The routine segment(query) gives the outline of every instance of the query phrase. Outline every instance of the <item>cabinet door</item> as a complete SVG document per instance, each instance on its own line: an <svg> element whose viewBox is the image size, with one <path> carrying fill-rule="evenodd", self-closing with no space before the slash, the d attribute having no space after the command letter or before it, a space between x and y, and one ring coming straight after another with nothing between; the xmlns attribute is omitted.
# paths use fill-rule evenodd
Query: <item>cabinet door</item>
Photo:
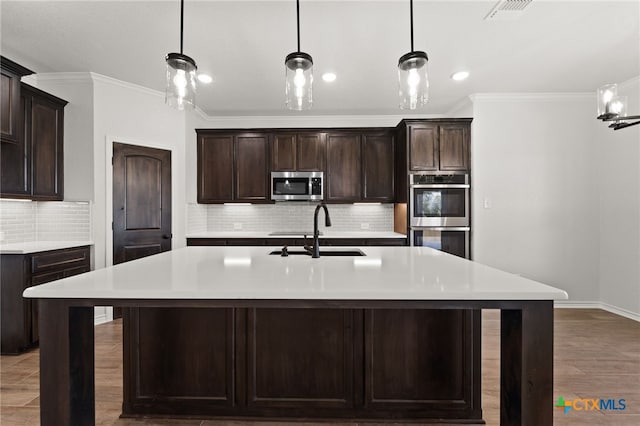
<svg viewBox="0 0 640 426"><path fill-rule="evenodd" d="M235 195L234 199L240 201L265 201L269 199L268 180L269 169L267 160L268 158L268 140L266 135L262 134L242 134L235 137Z"/></svg>
<svg viewBox="0 0 640 426"><path fill-rule="evenodd" d="M198 178L197 187L197 195L198 203L213 203L233 200L233 161L234 157L233 148L233 135L209 135L201 134L198 136L197 169L197 174Z"/></svg>
<svg viewBox="0 0 640 426"><path fill-rule="evenodd" d="M48 200L63 200L63 140L64 110L62 106L34 94L32 98L30 131L31 135L32 159L32 191L33 199Z"/></svg>
<svg viewBox="0 0 640 426"><path fill-rule="evenodd" d="M22 130L18 136L16 143L0 143L0 188L2 197L15 197L30 198L31 194L31 151L27 133L25 128L29 126L30 115L23 112L27 109L30 109L31 102L30 98L21 97L20 102L21 117L24 113L25 120Z"/></svg>
<svg viewBox="0 0 640 426"><path fill-rule="evenodd" d="M271 145L271 163L272 171L292 171L296 170L296 138L295 134L276 134L272 136Z"/></svg>
<svg viewBox="0 0 640 426"><path fill-rule="evenodd" d="M0 75L0 97L1 101L0 112L1 117L0 122L0 137L3 143L17 143L21 132L20 119L20 77L13 73L7 71L3 69Z"/></svg>
<svg viewBox="0 0 640 426"><path fill-rule="evenodd" d="M325 167L325 162L326 152L325 135L322 133L300 133L297 135L296 150L296 169L299 171L324 171Z"/></svg>
<svg viewBox="0 0 640 426"><path fill-rule="evenodd" d="M354 407L354 361L353 311L342 309L249 309L247 324L247 404L249 408L270 408L276 414L291 415L297 408L307 414L327 410Z"/></svg>
<svg viewBox="0 0 640 426"><path fill-rule="evenodd" d="M439 160L440 170L445 171L469 171L469 137L470 133L468 124L442 124L439 128Z"/></svg>
<svg viewBox="0 0 640 426"><path fill-rule="evenodd" d="M327 201L343 201L350 202L359 200L361 196L361 159L360 134L349 134L329 133L327 136L327 182L326 187L327 191Z"/></svg>
<svg viewBox="0 0 640 426"><path fill-rule="evenodd" d="M386 202L394 201L394 140L391 134L368 135L364 134L362 142L362 147L363 187L363 200L367 201Z"/></svg>
<svg viewBox="0 0 640 426"><path fill-rule="evenodd" d="M438 145L438 125L423 124L425 125L409 125L408 132L410 155L410 170L417 171L434 171L438 170L438 157L437 153Z"/></svg>
<svg viewBox="0 0 640 426"><path fill-rule="evenodd" d="M474 333L479 330L479 311L467 310L410 310L378 309L365 311L365 406L375 410L406 410L422 414L426 417L449 416L457 418L469 418L479 414L479 340L474 340Z"/></svg>

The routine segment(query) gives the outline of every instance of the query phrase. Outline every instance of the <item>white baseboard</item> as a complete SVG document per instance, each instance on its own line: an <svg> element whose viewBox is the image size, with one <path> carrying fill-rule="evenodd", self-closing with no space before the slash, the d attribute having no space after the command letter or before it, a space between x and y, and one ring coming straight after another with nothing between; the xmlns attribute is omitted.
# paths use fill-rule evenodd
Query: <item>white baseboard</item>
<svg viewBox="0 0 640 426"><path fill-rule="evenodd" d="M615 314L627 318L631 319L635 321L640 322L640 314L621 308L602 302L573 301L558 301L554 302L554 308L563 308L590 309L601 309Z"/></svg>
<svg viewBox="0 0 640 426"><path fill-rule="evenodd" d="M101 313L103 314L97 315L94 318L94 325L98 325L110 321L105 313Z"/></svg>

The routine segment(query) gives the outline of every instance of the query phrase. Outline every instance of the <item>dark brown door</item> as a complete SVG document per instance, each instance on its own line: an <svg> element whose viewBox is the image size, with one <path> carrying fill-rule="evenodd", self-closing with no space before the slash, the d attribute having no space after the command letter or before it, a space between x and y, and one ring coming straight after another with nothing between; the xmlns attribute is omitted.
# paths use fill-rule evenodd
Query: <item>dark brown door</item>
<svg viewBox="0 0 640 426"><path fill-rule="evenodd" d="M428 125L410 125L408 131L410 155L410 170L421 171L433 171L438 170L438 158L437 154L438 142L438 126L430 124Z"/></svg>
<svg viewBox="0 0 640 426"><path fill-rule="evenodd" d="M439 154L440 170L447 171L468 171L469 167L469 124L442 124L439 129Z"/></svg>
<svg viewBox="0 0 640 426"><path fill-rule="evenodd" d="M296 154L296 158L297 162L296 166L296 170L301 171L324 171L325 165L326 150L325 135L322 133L300 133L297 135Z"/></svg>
<svg viewBox="0 0 640 426"><path fill-rule="evenodd" d="M171 152L166 150L114 143L113 160L113 263L117 264L166 251L171 250Z"/></svg>
<svg viewBox="0 0 640 426"><path fill-rule="evenodd" d="M363 159L363 200L379 202L386 202L394 200L394 142L391 134L364 134L362 143Z"/></svg>
<svg viewBox="0 0 640 426"><path fill-rule="evenodd" d="M272 171L296 171L296 138L295 134L275 134L272 136L271 147Z"/></svg>
<svg viewBox="0 0 640 426"><path fill-rule="evenodd" d="M32 147L32 193L34 199L51 200L63 200L63 175L62 171L63 163L63 106L33 95L31 106L30 140Z"/></svg>
<svg viewBox="0 0 640 426"><path fill-rule="evenodd" d="M243 201L265 201L269 199L268 178L269 171L268 158L268 140L267 135L261 134L241 134L235 137L235 184L236 188L234 200Z"/></svg>
<svg viewBox="0 0 640 426"><path fill-rule="evenodd" d="M31 98L20 97L20 116L24 116L24 124L16 139L16 143L8 143L3 140L0 144L0 188L2 196L15 197L30 198L31 192L31 150L28 138L30 134L26 131L30 125L31 116L28 112L31 107Z"/></svg>
<svg viewBox="0 0 640 426"><path fill-rule="evenodd" d="M209 203L229 201L233 201L233 179L234 157L234 148L233 135L214 135L198 134L197 171L198 180L197 185L198 203Z"/></svg>
<svg viewBox="0 0 640 426"><path fill-rule="evenodd" d="M349 134L331 133L327 135L327 201L358 201L361 196L361 161L360 157L361 151L359 134Z"/></svg>

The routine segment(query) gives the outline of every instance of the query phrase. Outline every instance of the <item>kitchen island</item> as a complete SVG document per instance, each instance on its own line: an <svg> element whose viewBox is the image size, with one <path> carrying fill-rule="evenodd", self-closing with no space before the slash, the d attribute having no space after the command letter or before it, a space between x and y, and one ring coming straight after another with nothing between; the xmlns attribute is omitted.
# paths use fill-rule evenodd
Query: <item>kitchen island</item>
<svg viewBox="0 0 640 426"><path fill-rule="evenodd" d="M95 424L93 353L93 305L114 305L135 309L154 308L153 321L163 326L161 309L184 309L203 319L202 327L222 340L201 343L199 348L207 352L210 346L222 342L223 349L209 361L221 374L202 376L198 389L209 390L206 397L219 417L316 417L349 419L378 418L481 421L479 399L473 399L474 389L464 389L465 373L451 367L453 387L437 376L416 369L437 370L461 363L470 348L458 348L453 364L437 354L439 345L450 340L429 342L419 326L406 336L415 336L416 345L431 354L421 361L395 353L393 348L376 341L376 336L391 334L384 327L403 310L419 316L406 324L420 324L420 312L432 311L501 309L501 424L552 424L553 332L553 300L568 298L564 291L427 248L360 247L367 256L310 258L304 255L284 257L270 255L271 247L187 247L25 290L25 297L40 299L41 424ZM135 356L140 368L152 370L161 385L163 374L177 367L170 356L159 363L130 347L125 339L125 356ZM416 400L388 397L400 393L432 395L435 388L453 395L445 406L442 400ZM315 334L306 340L286 339L298 314L300 328L311 326ZM131 389L126 384L137 381L125 363L125 402ZM181 406L184 415L201 415L186 402ZM320 355L310 358L304 348L315 346ZM154 400L138 387L136 398ZM192 363L183 367L196 371L204 367ZM393 366L394 356L404 360L405 365ZM463 415L448 415L458 404ZM287 366L301 360L293 370ZM202 362L203 358L183 358Z"/></svg>

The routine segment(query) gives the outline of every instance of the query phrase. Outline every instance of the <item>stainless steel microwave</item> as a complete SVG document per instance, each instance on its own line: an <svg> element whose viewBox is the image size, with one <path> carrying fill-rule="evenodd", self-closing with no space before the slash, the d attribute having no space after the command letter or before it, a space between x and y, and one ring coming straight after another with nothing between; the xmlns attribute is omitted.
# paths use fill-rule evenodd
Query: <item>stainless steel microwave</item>
<svg viewBox="0 0 640 426"><path fill-rule="evenodd" d="M323 200L323 172L271 172L271 200L278 201L319 201Z"/></svg>

